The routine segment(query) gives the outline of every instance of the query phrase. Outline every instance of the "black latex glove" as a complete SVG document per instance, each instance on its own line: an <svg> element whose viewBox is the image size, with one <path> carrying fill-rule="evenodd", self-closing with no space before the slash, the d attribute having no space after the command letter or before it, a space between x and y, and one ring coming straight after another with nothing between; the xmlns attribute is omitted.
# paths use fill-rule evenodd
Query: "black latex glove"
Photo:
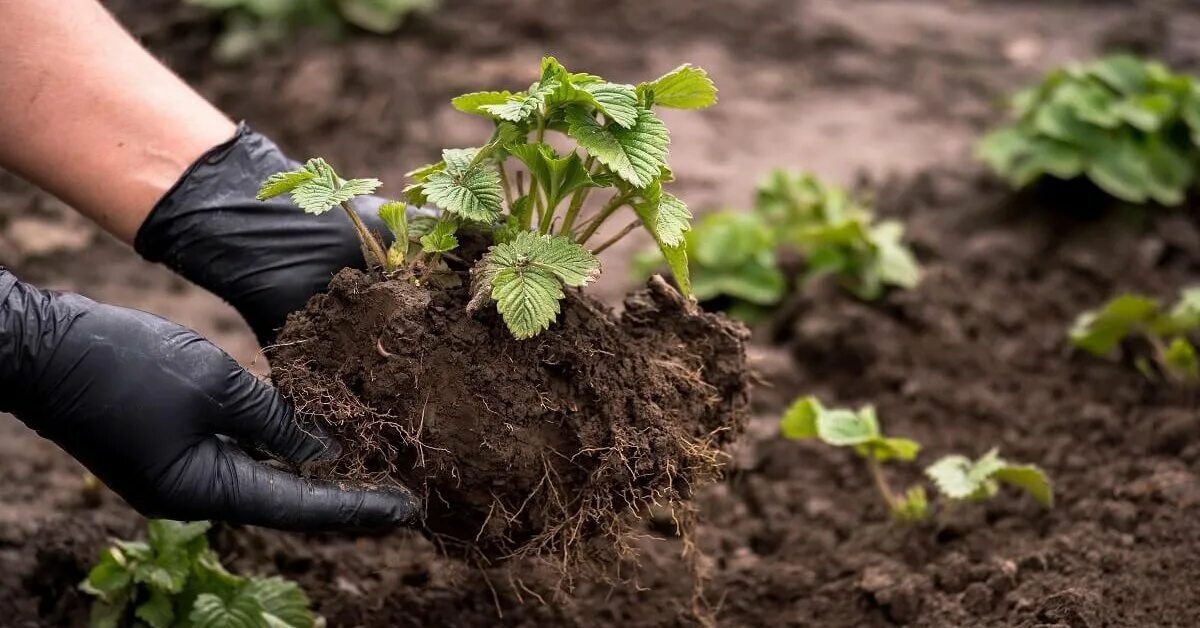
<svg viewBox="0 0 1200 628"><path fill-rule="evenodd" d="M264 346L271 343L288 314L302 307L313 294L326 288L334 273L345 267L363 268L365 263L356 232L344 212L336 209L317 216L304 213L286 195L262 202L254 198L262 183L273 173L298 168L298 164L284 155L274 143L242 123L233 139L201 156L155 207L136 235L135 250L149 261L161 262L179 274L225 299L241 313ZM368 227L390 245L390 235L376 213L383 200L376 197L359 197L352 203ZM410 207L409 214L425 211Z"/></svg>
<svg viewBox="0 0 1200 628"><path fill-rule="evenodd" d="M412 519L418 506L408 491L343 490L329 482L311 482L253 460L239 448L218 438L217 434L233 438L248 448L265 450L290 463L302 463L333 453L323 440L299 429L291 406L269 386L241 368L232 358L191 330L144 312L101 304L75 294L42 291L17 280L12 274L0 267L0 410L11 412L43 436L57 443L144 515L183 520L214 519L288 529L368 528L404 524Z"/></svg>

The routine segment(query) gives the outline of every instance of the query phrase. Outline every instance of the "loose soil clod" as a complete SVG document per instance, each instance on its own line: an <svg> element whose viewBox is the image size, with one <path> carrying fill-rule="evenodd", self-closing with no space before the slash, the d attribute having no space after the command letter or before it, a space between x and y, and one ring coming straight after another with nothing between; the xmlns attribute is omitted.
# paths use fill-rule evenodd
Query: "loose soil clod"
<svg viewBox="0 0 1200 628"><path fill-rule="evenodd" d="M493 310L473 317L463 310L469 295L465 289L431 290L405 280L380 281L346 269L302 311L291 316L271 354L274 381L304 414L319 417L344 449L338 459L312 472L350 481L405 483L425 500L424 527L446 551L486 562L527 555L551 555L563 563L564 573L581 558L617 548L632 516L651 504L672 504L691 498L694 487L717 476L724 461L722 447L742 431L748 403L743 327L724 317L700 311L658 277L629 297L619 318L600 303L575 291L568 294L555 327L525 342L513 339Z"/></svg>

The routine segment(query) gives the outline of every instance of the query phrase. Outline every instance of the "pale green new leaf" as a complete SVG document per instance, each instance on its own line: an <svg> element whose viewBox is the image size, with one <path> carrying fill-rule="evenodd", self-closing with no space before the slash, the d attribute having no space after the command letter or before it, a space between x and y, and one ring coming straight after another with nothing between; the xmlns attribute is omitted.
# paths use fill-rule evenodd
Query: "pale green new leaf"
<svg viewBox="0 0 1200 628"><path fill-rule="evenodd" d="M393 235L394 239L387 252L387 262L389 270L393 270L404 264L407 258L409 245L409 237L407 217L407 209L404 203L392 201L379 206L379 215Z"/></svg>
<svg viewBox="0 0 1200 628"><path fill-rule="evenodd" d="M448 252L456 248L459 243L455 234L459 225L455 220L446 218L438 221L429 233L420 236L419 241L424 252L428 254Z"/></svg>
<svg viewBox="0 0 1200 628"><path fill-rule="evenodd" d="M543 191L548 207L557 207L559 203L580 188L596 186L578 155L573 153L565 157L556 157L552 148L545 144L520 144L508 147L509 152L524 163Z"/></svg>
<svg viewBox="0 0 1200 628"><path fill-rule="evenodd" d="M837 446L860 445L871 441L880 436L878 425L873 409L868 406L858 412L842 409L833 409L820 413L817 418L817 432L820 439L828 444Z"/></svg>
<svg viewBox="0 0 1200 628"><path fill-rule="evenodd" d="M446 211L474 221L492 223L500 215L503 192L499 175L489 163L472 163L478 149L447 149L443 154L446 166L443 171L430 173L424 183L423 193L433 203Z"/></svg>
<svg viewBox="0 0 1200 628"><path fill-rule="evenodd" d="M331 167L321 158L314 158L307 161L300 170L273 175L261 187L257 196L258 200L264 200L290 191L294 202L307 213L320 214L342 203L361 195L370 194L382 184L375 178L342 180Z"/></svg>
<svg viewBox="0 0 1200 628"><path fill-rule="evenodd" d="M316 177L316 173L302 168L296 171L282 172L271 175L261 187L256 196L256 200L266 200L292 191L300 185Z"/></svg>
<svg viewBox="0 0 1200 628"><path fill-rule="evenodd" d="M699 109L714 105L717 101L717 89L705 70L685 63L674 70L651 82L640 84L637 89L639 95L652 94L654 105L672 108L687 109Z"/></svg>
<svg viewBox="0 0 1200 628"><path fill-rule="evenodd" d="M477 108L500 119L512 122L523 122L533 117L545 103L547 97L554 93L560 85L557 80L551 79L540 81L533 85L528 92L515 94L500 104L482 104Z"/></svg>
<svg viewBox="0 0 1200 628"><path fill-rule="evenodd" d="M684 234L690 227L691 214L682 201L669 194L662 192L657 183L652 186L653 194L647 194L650 198L633 204L634 209L642 223L652 235L671 271L677 285L684 296L692 296L692 285L689 275L688 254Z"/></svg>
<svg viewBox="0 0 1200 628"><path fill-rule="evenodd" d="M679 246L684 240L684 234L691 229L690 223L692 215L684 202L673 195L666 193L656 194L657 204L651 200L633 205L644 226L654 235L656 240L669 247Z"/></svg>
<svg viewBox="0 0 1200 628"><path fill-rule="evenodd" d="M971 475L973 464L971 460L961 455L953 454L945 456L926 468L925 472L941 493L952 499L962 500L971 497L980 487L979 481Z"/></svg>
<svg viewBox="0 0 1200 628"><path fill-rule="evenodd" d="M637 120L631 128L625 128L615 125L602 126L585 108L574 106L567 109L568 134L584 149L621 178L635 187L644 188L651 184L661 173L666 161L669 134L664 124L648 109L639 108Z"/></svg>
<svg viewBox="0 0 1200 628"><path fill-rule="evenodd" d="M805 439L817 437L817 417L825 410L816 397L806 396L795 401L788 409L781 420L781 432L786 438L795 439Z"/></svg>
<svg viewBox="0 0 1200 628"><path fill-rule="evenodd" d="M1030 465L1013 465L1009 464L996 470L992 476L995 480L1011 485L1024 491L1045 507L1049 508L1053 507L1053 490L1049 479L1043 471L1037 467Z"/></svg>
<svg viewBox="0 0 1200 628"><path fill-rule="evenodd" d="M470 114L495 119L495 115L482 107L494 107L505 104L515 96L510 91L484 91L465 94L452 99L452 106L459 111Z"/></svg>
<svg viewBox="0 0 1200 628"><path fill-rule="evenodd" d="M692 296L692 288L686 247L685 243L673 247L660 244L660 250L670 269L680 292L686 297Z"/></svg>

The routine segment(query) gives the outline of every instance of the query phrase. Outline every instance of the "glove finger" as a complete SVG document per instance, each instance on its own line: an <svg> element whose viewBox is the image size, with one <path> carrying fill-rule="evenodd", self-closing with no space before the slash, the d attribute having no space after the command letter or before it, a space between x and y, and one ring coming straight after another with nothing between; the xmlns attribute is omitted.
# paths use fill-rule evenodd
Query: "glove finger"
<svg viewBox="0 0 1200 628"><path fill-rule="evenodd" d="M307 480L288 472L259 463L237 448L212 438L197 445L168 471L162 484L168 516L185 520L216 519L239 524L255 525L279 529L308 531L387 528L411 524L420 506L412 493L403 487L382 489L344 488L333 482Z"/></svg>
<svg viewBox="0 0 1200 628"><path fill-rule="evenodd" d="M220 409L209 418L211 428L218 433L233 437L247 449L261 449L283 460L296 465L310 461L336 457L341 450L336 442L311 421L301 421L291 404L272 387L239 367L235 367L235 372L223 382L224 392Z"/></svg>

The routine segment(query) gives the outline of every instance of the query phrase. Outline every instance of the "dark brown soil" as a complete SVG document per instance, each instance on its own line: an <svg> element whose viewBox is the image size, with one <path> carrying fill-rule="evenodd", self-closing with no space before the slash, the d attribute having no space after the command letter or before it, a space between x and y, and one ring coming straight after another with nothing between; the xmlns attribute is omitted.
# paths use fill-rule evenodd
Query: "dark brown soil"
<svg viewBox="0 0 1200 628"><path fill-rule="evenodd" d="M342 444L342 454L323 475L350 481L396 481L414 489L424 502L423 528L449 550L488 561L520 555L545 555L572 567L588 541L598 536L620 546L630 519L653 504L669 507L690 499L695 490L717 477L726 458L722 449L743 431L748 401L744 327L718 314L704 313L656 276L645 289L629 296L619 319L598 301L570 290L555 324L531 340L514 340L492 307L474 316L467 313L468 289L434 290L407 280L377 281L360 272L346 269L302 310L291 316L270 353L273 381L301 412L312 415Z"/></svg>
<svg viewBox="0 0 1200 628"><path fill-rule="evenodd" d="M698 492L697 544L709 556L707 598L724 626L1200 626L1192 583L1200 579L1200 427L1191 393L1153 386L1123 366L1071 354L1062 334L1076 313L1126 289L1168 297L1200 276L1200 225L1195 206L1138 220L1101 210L1090 193L1016 197L978 170L945 166L969 161L969 144L996 115L996 98L1055 65L1117 46L1149 51L1183 70L1200 73L1200 10L1189 2L997 2L993 0L714 0L710 2L445 0L443 8L393 38L357 37L338 45L309 37L277 56L241 67L219 68L203 55L214 26L198 9L170 0L109 0L142 39L204 93L303 156L322 154L355 174L392 182L445 147L476 144L482 130L444 105L461 91L526 84L539 56L549 51L573 66L631 82L689 60L708 67L722 90L718 108L670 118L679 195L697 210L747 205L754 180L772 166L807 168L847 184L866 171L885 214L905 219L927 275L921 289L866 306L827 286L812 286L795 299L775 334L761 334L749 354L768 385L752 391L754 412L728 480ZM688 568L670 516L657 512L641 530L655 537L640 541L639 588L582 582L568 601L551 601L555 570L519 559L483 572L440 554L415 532L359 537L224 528L214 544L230 564L241 571L281 574L301 582L331 626L673 626L694 624ZM84 625L87 612L73 589L105 536L133 534L142 523L112 495L94 508L81 498L79 466L10 418L0 420L0 624L22 627ZM1044 465L1056 482L1058 506L1049 514L1014 494L916 529L890 525L856 459L840 451L779 439L776 420L785 402L807 392L837 404L876 403L886 429L927 444L922 463L950 450L978 454L997 444L1007 456ZM228 307L163 270L149 266L50 199L3 175L0 179L0 260L38 282L165 314L200 330L264 373L252 336ZM606 254L600 295L625 294L622 262L640 243L624 241ZM897 470L896 485L918 480L916 466Z"/></svg>

